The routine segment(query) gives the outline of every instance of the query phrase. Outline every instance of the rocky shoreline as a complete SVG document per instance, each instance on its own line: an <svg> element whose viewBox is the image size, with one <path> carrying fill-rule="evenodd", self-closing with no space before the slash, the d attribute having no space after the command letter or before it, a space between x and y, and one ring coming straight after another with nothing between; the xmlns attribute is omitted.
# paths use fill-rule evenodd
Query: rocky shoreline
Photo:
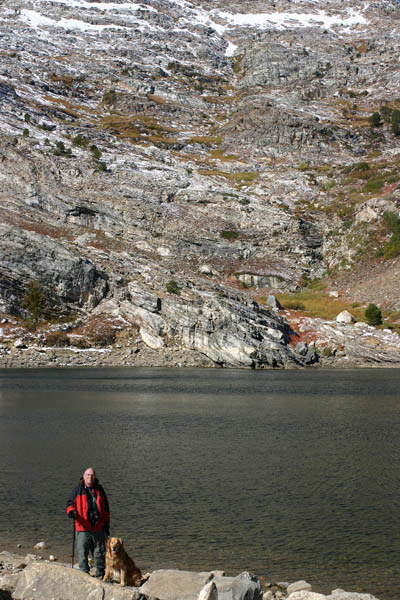
<svg viewBox="0 0 400 600"><path fill-rule="evenodd" d="M22 556L3 550L0 554L0 600L106 600L287 600L378 600L374 595L335 589L328 595L313 592L310 584L303 580L291 583L267 581L245 571L234 577L227 577L223 571L194 572L171 569L160 569L144 575L141 586L137 588L127 587L121 588L116 580L112 583L105 583L68 565L56 562L56 558L50 554L48 559L35 554L29 554ZM45 550L46 545L40 542L36 547Z"/></svg>
<svg viewBox="0 0 400 600"><path fill-rule="evenodd" d="M305 367L322 368L400 368L400 336L389 329L379 329L362 322L351 322L329 321L290 314L286 310L282 315L290 327L292 339L288 347L296 360L290 363L248 364L244 363L230 364L223 363L196 349L173 344L155 349L146 344L140 336L123 335L115 343L107 345L95 345L83 348L75 346L68 338L68 325L57 330L57 335L67 341L67 345L53 346L47 345L46 338L52 331L34 333L23 331L17 322L9 321L0 330L0 367L5 368L93 367L159 367L215 368L219 367L254 368L301 368ZM225 355L230 354L229 340L226 340Z"/></svg>

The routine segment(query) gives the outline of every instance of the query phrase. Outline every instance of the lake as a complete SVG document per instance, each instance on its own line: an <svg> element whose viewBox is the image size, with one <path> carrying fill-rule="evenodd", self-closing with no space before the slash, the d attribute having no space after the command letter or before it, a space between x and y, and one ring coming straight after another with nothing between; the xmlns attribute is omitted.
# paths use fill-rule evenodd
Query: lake
<svg viewBox="0 0 400 600"><path fill-rule="evenodd" d="M315 591L327 593L336 588L371 593L384 600L396 598L400 589L399 486L400 458L400 369L265 371L194 369L65 368L61 369L0 369L0 549L29 553L36 542L46 540L50 548L42 555L55 554L59 560L71 560L72 523L65 515L65 501L86 467L94 466L111 504L111 535L122 537L129 552L141 568L221 569L232 575L246 570L277 581L309 580Z"/></svg>

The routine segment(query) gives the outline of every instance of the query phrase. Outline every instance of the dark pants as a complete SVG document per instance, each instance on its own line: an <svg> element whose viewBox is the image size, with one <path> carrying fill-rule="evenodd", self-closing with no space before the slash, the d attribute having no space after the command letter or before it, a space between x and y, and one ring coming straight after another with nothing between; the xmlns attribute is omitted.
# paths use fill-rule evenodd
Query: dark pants
<svg viewBox="0 0 400 600"><path fill-rule="evenodd" d="M79 569L89 574L90 567L89 569L88 559L89 551L93 553L96 569L96 577L103 577L105 572L105 562L106 540L105 532L91 532L83 531L85 532L77 531L76 536L77 548L79 560Z"/></svg>

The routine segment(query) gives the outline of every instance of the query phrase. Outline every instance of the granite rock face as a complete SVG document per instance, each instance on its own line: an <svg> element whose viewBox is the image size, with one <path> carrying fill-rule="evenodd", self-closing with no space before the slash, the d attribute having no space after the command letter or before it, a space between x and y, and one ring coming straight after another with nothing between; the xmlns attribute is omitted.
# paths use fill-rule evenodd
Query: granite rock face
<svg viewBox="0 0 400 600"><path fill-rule="evenodd" d="M400 189L398 185L398 137L395 125L400 68L397 62L400 6L393 0L362 6L354 0L334 0L322 8L307 0L269 4L231 0L190 3L150 0L143 4L78 0L73 6L63 0L4 0L0 8L0 29L4 48L0 78L0 189L1 213L0 316L25 319L24 299L29 283L37 280L47 296L50 318L76 318L70 332L100 315L130 333L136 327L142 344L170 364L177 364L177 352L186 352L193 362L247 368L293 367L316 364L316 356L296 353L289 324L277 306L263 307L270 293L293 292L328 270L356 268L366 249L384 241L383 214L400 210ZM400 309L395 288L385 299L389 308ZM11 328L4 332L5 353L10 352ZM379 109L381 121L373 128L369 116ZM384 297L377 287L375 303Z"/></svg>

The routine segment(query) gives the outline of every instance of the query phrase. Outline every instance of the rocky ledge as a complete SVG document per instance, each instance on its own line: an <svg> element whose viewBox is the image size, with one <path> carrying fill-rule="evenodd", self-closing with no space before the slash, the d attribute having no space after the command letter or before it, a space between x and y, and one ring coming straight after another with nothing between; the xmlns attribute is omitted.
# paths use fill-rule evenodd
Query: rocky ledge
<svg viewBox="0 0 400 600"><path fill-rule="evenodd" d="M89 327L80 321L68 322L61 325L47 325L34 332L28 331L20 321L4 317L0 323L0 365L7 368L72 367L207 367L225 366L240 368L280 368L325 367L331 368L364 367L400 367L400 336L389 329L380 329L361 322L355 322L351 314L346 311L339 313L334 321L311 318L297 312L282 309L273 297L268 298L272 307L261 307L255 302L244 304L234 296L222 298L225 308L221 315L221 306L217 309L210 298L205 302L194 305L179 299L180 313L175 312L173 303L154 294L148 297L145 304L132 297L118 303L106 302L98 307L97 322L102 331L96 331L96 321L91 321Z"/></svg>
<svg viewBox="0 0 400 600"><path fill-rule="evenodd" d="M122 588L115 583L105 583L68 566L42 560L33 554L23 557L4 551L0 553L0 600L9 600L161 600L276 600L280 599L299 600L378 600L373 596L365 593L349 592L339 589L333 591L328 595L313 592L310 584L305 581L298 581L291 584L285 583L262 582L256 575L244 572L235 577L228 577L222 571L193 572L177 570L158 570L146 575L144 583L139 588L127 587Z"/></svg>

